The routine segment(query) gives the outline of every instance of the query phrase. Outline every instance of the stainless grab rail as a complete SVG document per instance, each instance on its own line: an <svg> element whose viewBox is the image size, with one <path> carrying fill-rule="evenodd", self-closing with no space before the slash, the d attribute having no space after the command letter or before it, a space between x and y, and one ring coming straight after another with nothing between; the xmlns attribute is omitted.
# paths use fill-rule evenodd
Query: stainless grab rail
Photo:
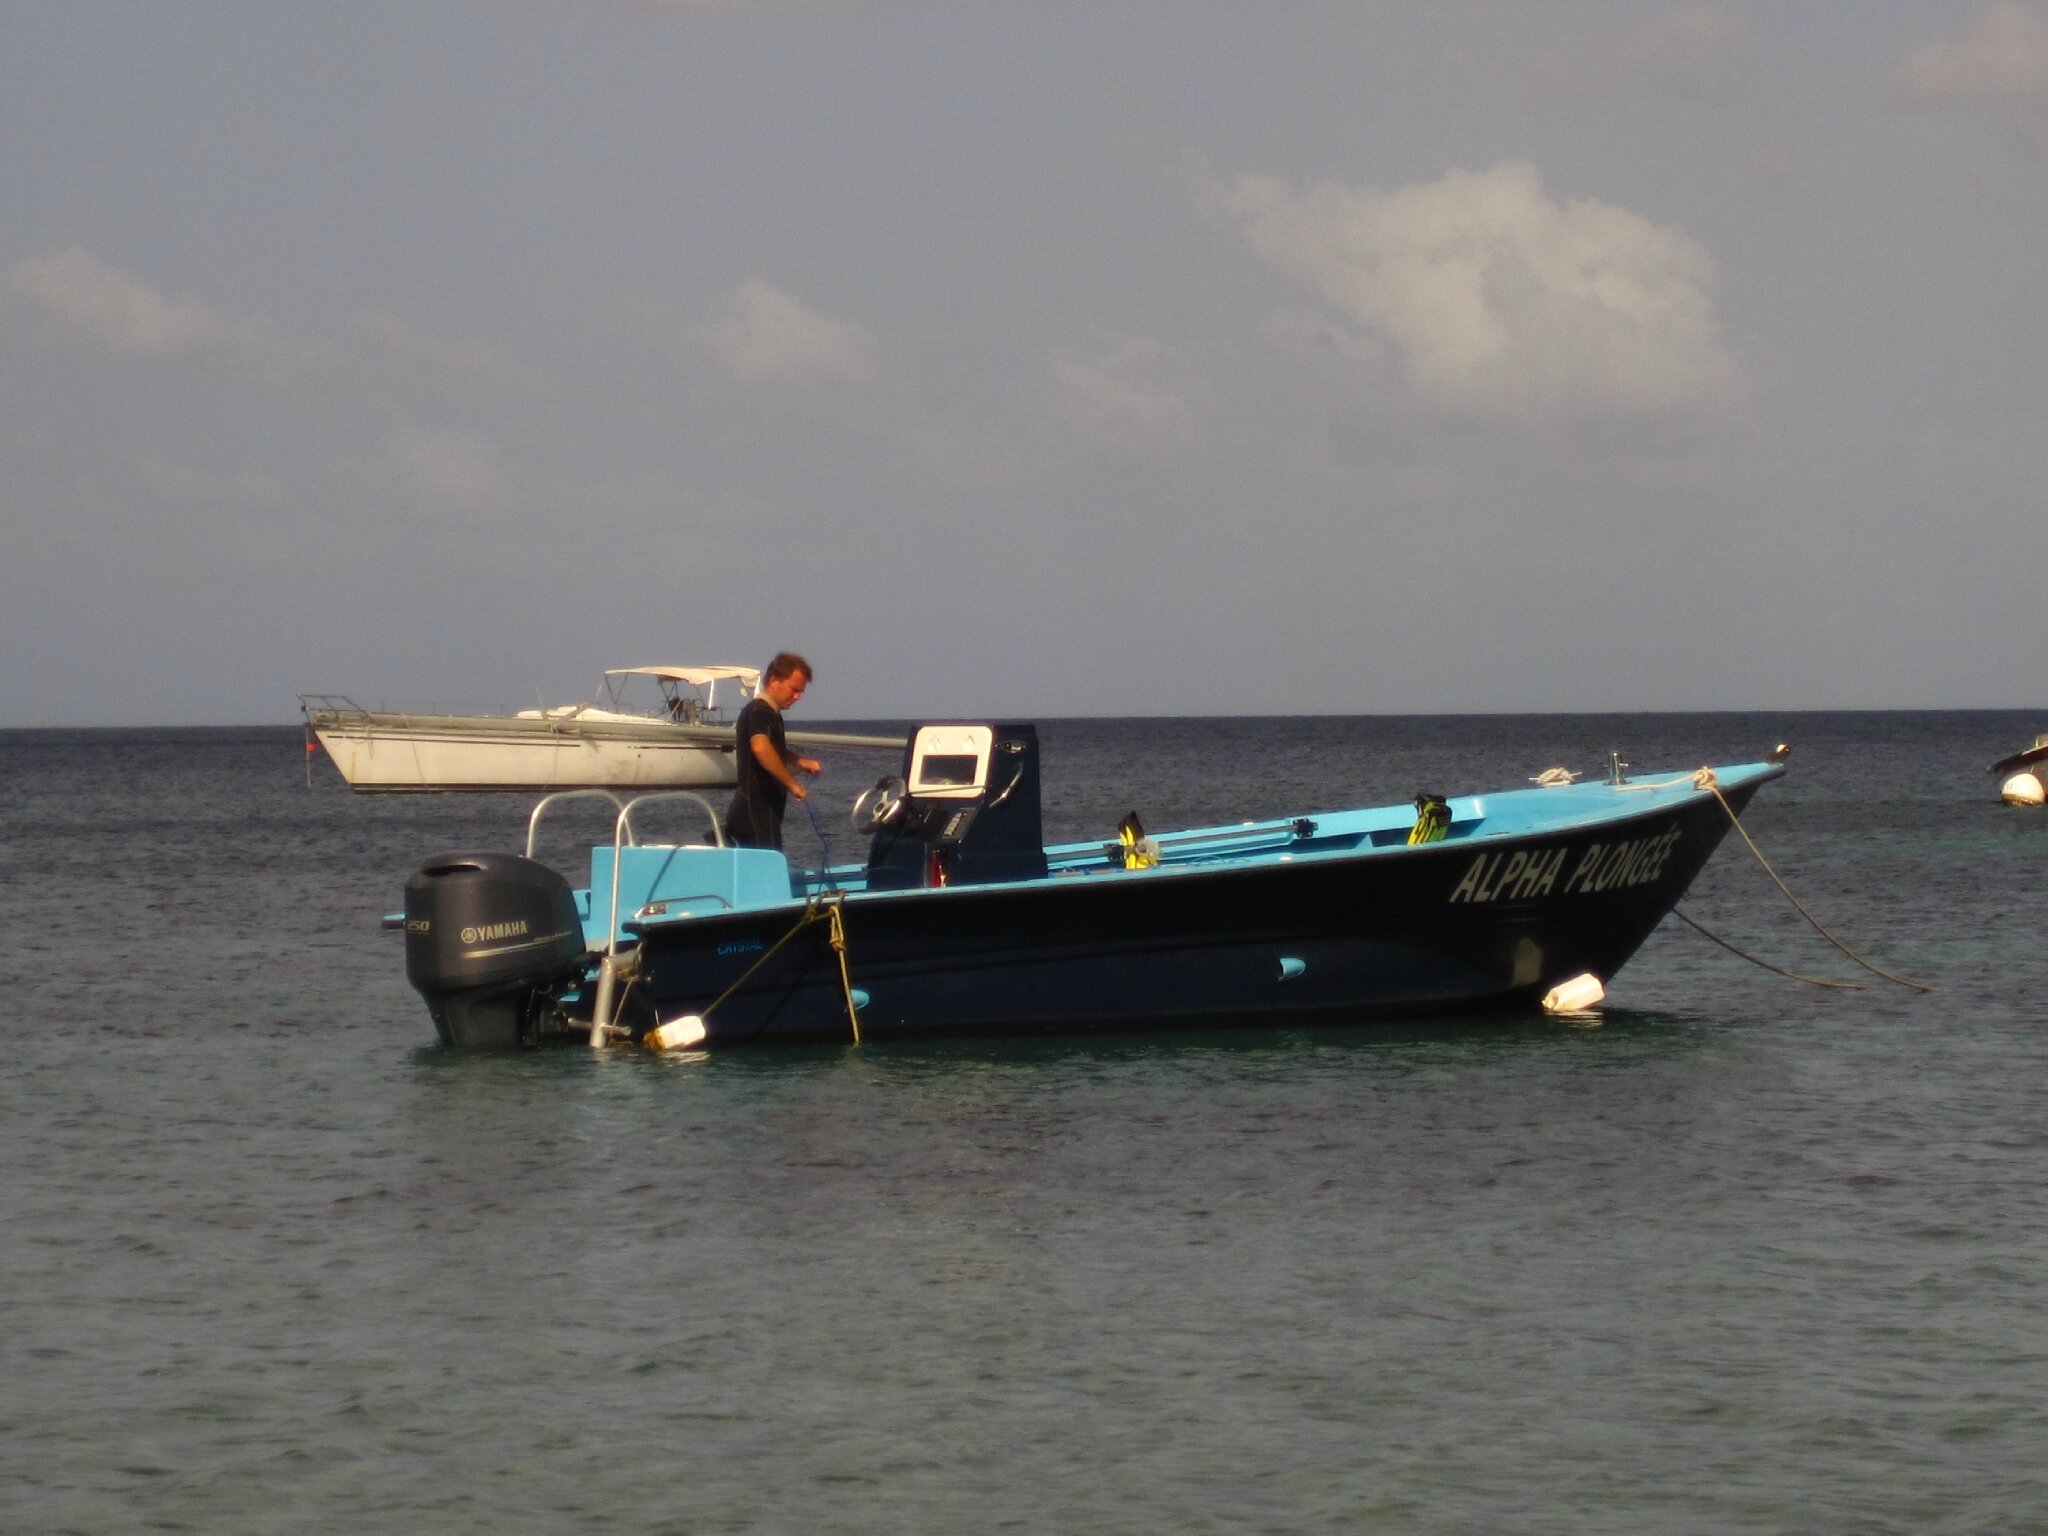
<svg viewBox="0 0 2048 1536"><path fill-rule="evenodd" d="M620 853L623 846L638 846L632 834L631 817L636 808L651 801L680 798L696 801L710 817L716 847L722 848L726 846L717 812L702 794L689 790L671 790L640 796L621 805L616 821L606 954L615 956L617 947L619 890L622 859Z"/></svg>
<svg viewBox="0 0 2048 1536"><path fill-rule="evenodd" d="M525 855L530 860L534 855L538 828L543 812L550 806L561 801L580 798L602 798L609 801L622 815L628 808L617 794L608 790L591 788L553 792L543 797L535 806L530 816Z"/></svg>
<svg viewBox="0 0 2048 1536"><path fill-rule="evenodd" d="M618 985L621 973L630 971L638 955L621 962L619 955L618 921L619 893L623 846L637 846L630 821L635 808L650 801L681 798L695 801L710 817L716 847L727 847L715 808L701 794L687 789L650 793L621 804L610 795L619 808L615 823L612 876L607 931L593 1005L589 1045L600 1048L621 1031L615 1021L625 998Z"/></svg>

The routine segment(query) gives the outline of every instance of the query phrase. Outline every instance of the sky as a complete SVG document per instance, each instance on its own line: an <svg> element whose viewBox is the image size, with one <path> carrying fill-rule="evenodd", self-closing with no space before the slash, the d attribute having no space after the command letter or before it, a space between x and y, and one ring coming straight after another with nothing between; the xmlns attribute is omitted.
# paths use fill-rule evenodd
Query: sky
<svg viewBox="0 0 2048 1536"><path fill-rule="evenodd" d="M503 709L588 698L606 667L810 658L812 718L2035 707L2048 519L2048 1L1206 0L10 0L0 8L0 727L294 722L306 691L388 706Z"/></svg>

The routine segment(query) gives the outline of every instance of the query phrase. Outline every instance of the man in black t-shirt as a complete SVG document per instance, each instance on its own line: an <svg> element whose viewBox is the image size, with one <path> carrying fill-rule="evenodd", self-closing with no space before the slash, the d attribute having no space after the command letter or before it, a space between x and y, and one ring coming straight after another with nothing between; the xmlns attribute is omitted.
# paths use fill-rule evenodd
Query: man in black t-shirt
<svg viewBox="0 0 2048 1536"><path fill-rule="evenodd" d="M809 663L799 655L783 651L770 662L756 696L743 707L736 722L737 778L735 793L724 822L727 839L737 846L780 849L782 819L789 795L806 800L807 790L794 773L818 774L823 766L816 759L791 755L786 748L782 713L801 699L813 674Z"/></svg>

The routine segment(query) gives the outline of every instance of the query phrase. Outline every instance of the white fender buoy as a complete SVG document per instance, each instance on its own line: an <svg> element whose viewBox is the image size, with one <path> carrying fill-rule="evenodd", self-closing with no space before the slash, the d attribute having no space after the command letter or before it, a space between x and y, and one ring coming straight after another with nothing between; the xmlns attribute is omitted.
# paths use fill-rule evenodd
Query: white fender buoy
<svg viewBox="0 0 2048 1536"><path fill-rule="evenodd" d="M701 1017L696 1015L684 1015L647 1032L642 1043L651 1050L660 1051L691 1048L705 1044L707 1032Z"/></svg>
<svg viewBox="0 0 2048 1536"><path fill-rule="evenodd" d="M1552 1013L1585 1013L1605 999L1604 986L1598 978L1590 973L1582 973L1551 989L1541 1000L1541 1005L1545 1011Z"/></svg>
<svg viewBox="0 0 2048 1536"><path fill-rule="evenodd" d="M2041 779L2036 773L2023 771L2006 779L2001 787L2001 798L2007 805L2041 806L2048 797Z"/></svg>

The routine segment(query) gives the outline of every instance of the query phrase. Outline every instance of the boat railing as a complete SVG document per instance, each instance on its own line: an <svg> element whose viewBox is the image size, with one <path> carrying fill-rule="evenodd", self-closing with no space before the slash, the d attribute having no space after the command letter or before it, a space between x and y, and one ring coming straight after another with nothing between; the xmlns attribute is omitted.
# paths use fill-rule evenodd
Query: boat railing
<svg viewBox="0 0 2048 1536"><path fill-rule="evenodd" d="M619 806L614 828L607 928L596 980L590 1040L594 1047L618 1035L617 1015L624 1002L620 978L630 975L638 955L620 956L619 904L623 848L637 845L632 825L633 812L640 806L657 800L684 799L695 802L709 815L715 847L727 847L716 811L704 796L691 790L660 791L639 796L622 803L607 791L563 791L546 799L566 798L579 793L600 793Z"/></svg>
<svg viewBox="0 0 2048 1536"><path fill-rule="evenodd" d="M702 808L710 819L714 846L722 848L726 845L717 812L702 794L689 790L669 790L642 795L620 805L615 824L606 953L616 955L618 945L620 884L623 846L638 846L632 827L632 815L638 807L654 801L683 799L693 801Z"/></svg>
<svg viewBox="0 0 2048 1536"><path fill-rule="evenodd" d="M1183 849L1199 851L1203 845L1241 839L1262 842L1270 840L1305 840L1314 836L1318 829L1314 821L1307 818L1292 818L1287 820L1262 823L1245 823L1238 826L1184 833L1170 833L1157 836L1155 840L1167 855Z"/></svg>
<svg viewBox="0 0 2048 1536"><path fill-rule="evenodd" d="M347 696L312 693L298 695L302 708L302 712L310 720L316 714L359 717L366 716L369 712Z"/></svg>
<svg viewBox="0 0 2048 1536"><path fill-rule="evenodd" d="M695 802L706 813L712 833L713 846L727 847L723 834L719 814L711 802L702 794L694 790L679 789L653 792L637 796L622 806L618 820L618 835L628 845L638 845L631 824L632 813L641 805L660 800L686 799Z"/></svg>
<svg viewBox="0 0 2048 1536"><path fill-rule="evenodd" d="M1170 833L1146 839L1157 847L1161 861L1196 859L1206 854L1239 853L1270 847L1282 847L1315 837L1318 824L1307 818L1292 818L1183 833ZM1053 868L1066 868L1100 862L1105 858L1121 866L1125 851L1121 843L1109 842L1062 849L1049 858Z"/></svg>
<svg viewBox="0 0 2048 1536"><path fill-rule="evenodd" d="M629 808L619 795L605 789L588 788L553 792L542 797L531 812L524 856L530 859L534 858L539 827L543 815L551 806L573 799L599 798L610 802L619 816L623 817Z"/></svg>

